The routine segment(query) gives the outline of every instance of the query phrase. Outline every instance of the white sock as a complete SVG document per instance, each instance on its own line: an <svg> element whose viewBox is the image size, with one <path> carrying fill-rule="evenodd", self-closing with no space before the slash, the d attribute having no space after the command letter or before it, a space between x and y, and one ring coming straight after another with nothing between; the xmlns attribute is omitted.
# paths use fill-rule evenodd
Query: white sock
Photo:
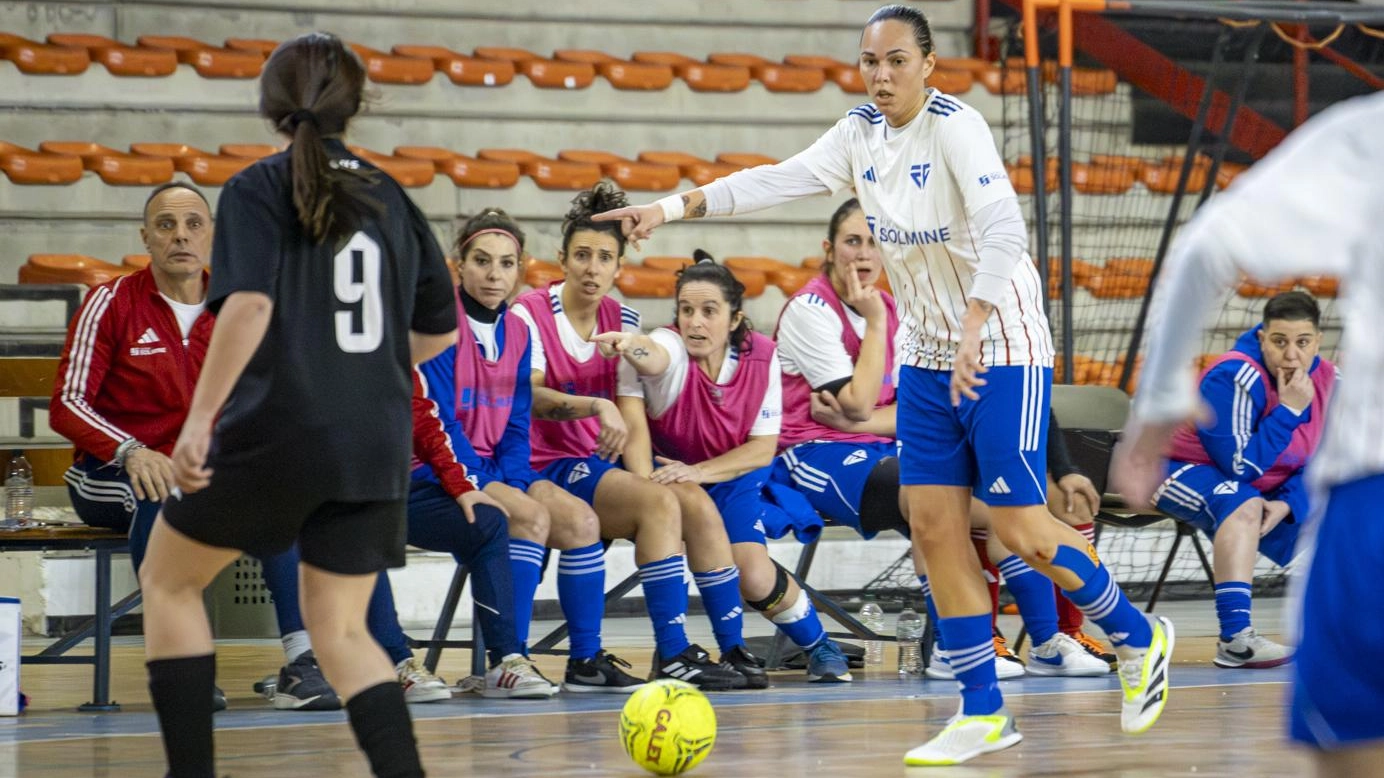
<svg viewBox="0 0 1384 778"><path fill-rule="evenodd" d="M298 630L284 635L281 638L288 663L291 663L303 654L313 649L307 630Z"/></svg>

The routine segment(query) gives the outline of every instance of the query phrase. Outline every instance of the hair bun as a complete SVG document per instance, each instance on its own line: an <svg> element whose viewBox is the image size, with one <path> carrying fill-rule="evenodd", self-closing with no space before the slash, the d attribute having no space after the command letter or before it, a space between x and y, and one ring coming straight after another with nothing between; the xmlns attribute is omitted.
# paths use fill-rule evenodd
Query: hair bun
<svg viewBox="0 0 1384 778"><path fill-rule="evenodd" d="M715 258L703 249L698 248L693 251L694 264L709 263L716 264Z"/></svg>

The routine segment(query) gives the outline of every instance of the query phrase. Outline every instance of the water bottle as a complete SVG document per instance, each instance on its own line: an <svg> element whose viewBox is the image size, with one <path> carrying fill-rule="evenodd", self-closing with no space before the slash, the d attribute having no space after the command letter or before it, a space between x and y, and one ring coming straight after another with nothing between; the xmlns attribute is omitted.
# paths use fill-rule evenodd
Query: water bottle
<svg viewBox="0 0 1384 778"><path fill-rule="evenodd" d="M876 634L883 634L884 626L884 617L882 609L875 601L872 596L867 596L859 612L859 621L868 629ZM866 666L883 664L883 642L879 640L865 640L865 662Z"/></svg>
<svg viewBox="0 0 1384 778"><path fill-rule="evenodd" d="M921 641L924 631L923 622L919 614L911 608L906 607L899 615L896 625L896 638L898 649L898 674L901 679L918 678L922 676L923 668L921 654Z"/></svg>
<svg viewBox="0 0 1384 778"><path fill-rule="evenodd" d="M14 451L8 466L4 483L5 489L5 505L3 526L8 527L22 526L32 521L33 513L33 478L31 465L20 451Z"/></svg>

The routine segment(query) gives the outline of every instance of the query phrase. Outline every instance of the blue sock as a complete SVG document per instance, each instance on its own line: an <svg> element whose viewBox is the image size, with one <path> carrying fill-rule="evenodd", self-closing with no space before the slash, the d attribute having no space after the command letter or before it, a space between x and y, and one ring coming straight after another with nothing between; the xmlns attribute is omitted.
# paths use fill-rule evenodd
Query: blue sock
<svg viewBox="0 0 1384 778"><path fill-rule="evenodd" d="M938 625L940 634L944 634L948 645L957 647L948 650L950 664L961 687L964 716L994 714L1003 707L1003 699L997 684L993 635L990 614L984 613L971 616L940 618Z"/></svg>
<svg viewBox="0 0 1384 778"><path fill-rule="evenodd" d="M726 568L703 572L694 572L693 577L699 591L719 648L722 653L744 644L743 631L743 610L739 588L740 578L738 568L733 565Z"/></svg>
<svg viewBox="0 0 1384 778"><path fill-rule="evenodd" d="M1034 647L1044 644L1058 632L1058 621L1055 596L1051 580L1032 568L1017 555L1012 555L999 562L997 566L1003 575L1010 592L1014 597L1024 624L1028 631Z"/></svg>
<svg viewBox="0 0 1384 778"><path fill-rule="evenodd" d="M1146 648L1152 643L1152 630L1147 619L1128 600L1104 565L1095 561L1084 551L1065 545L1059 545L1052 564L1066 569L1077 575L1084 582L1080 588L1066 591L1069 600L1102 628L1115 646L1127 645L1134 648Z"/></svg>
<svg viewBox="0 0 1384 778"><path fill-rule="evenodd" d="M827 638L827 634L809 597L800 588L797 601L770 619L791 641L805 652L810 651Z"/></svg>
<svg viewBox="0 0 1384 778"><path fill-rule="evenodd" d="M945 651L944 639L938 626L940 622L933 597L928 575L919 575L918 580L921 586L928 620L931 625L933 625L937 649Z"/></svg>
<svg viewBox="0 0 1384 778"><path fill-rule="evenodd" d="M601 649L601 621L604 614L604 584L605 578L604 545L599 541L583 548L563 550L560 555L557 583L559 600L569 627L570 659L589 659L596 656Z"/></svg>
<svg viewBox="0 0 1384 778"><path fill-rule="evenodd" d="M684 559L680 554L641 566L638 569L648 612L653 625L658 652L660 659L669 659L679 654L691 645L684 628L688 599L684 577Z"/></svg>
<svg viewBox="0 0 1384 778"><path fill-rule="evenodd" d="M391 664L395 665L414 656L408 645L407 638L399 623L389 578L386 572L380 572L369 602L366 617L367 627L371 635L389 656Z"/></svg>
<svg viewBox="0 0 1384 778"><path fill-rule="evenodd" d="M527 646L534 599L541 576L545 551L543 546L528 540L511 538L509 540L509 555L512 577L515 614L515 626L516 636L520 644Z"/></svg>
<svg viewBox="0 0 1384 778"><path fill-rule="evenodd" d="M1237 633L1251 625L1251 586L1249 582L1231 581L1215 584L1215 603L1220 626L1220 639L1227 642Z"/></svg>

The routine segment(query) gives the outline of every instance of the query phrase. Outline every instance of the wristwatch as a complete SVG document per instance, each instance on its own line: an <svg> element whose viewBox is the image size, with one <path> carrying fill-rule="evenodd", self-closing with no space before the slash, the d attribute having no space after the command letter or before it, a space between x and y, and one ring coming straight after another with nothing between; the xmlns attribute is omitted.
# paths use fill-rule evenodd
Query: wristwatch
<svg viewBox="0 0 1384 778"><path fill-rule="evenodd" d="M132 437L121 442L117 447L114 458L115 463L123 469L125 466L127 458L132 451L139 449L146 448L145 444Z"/></svg>

